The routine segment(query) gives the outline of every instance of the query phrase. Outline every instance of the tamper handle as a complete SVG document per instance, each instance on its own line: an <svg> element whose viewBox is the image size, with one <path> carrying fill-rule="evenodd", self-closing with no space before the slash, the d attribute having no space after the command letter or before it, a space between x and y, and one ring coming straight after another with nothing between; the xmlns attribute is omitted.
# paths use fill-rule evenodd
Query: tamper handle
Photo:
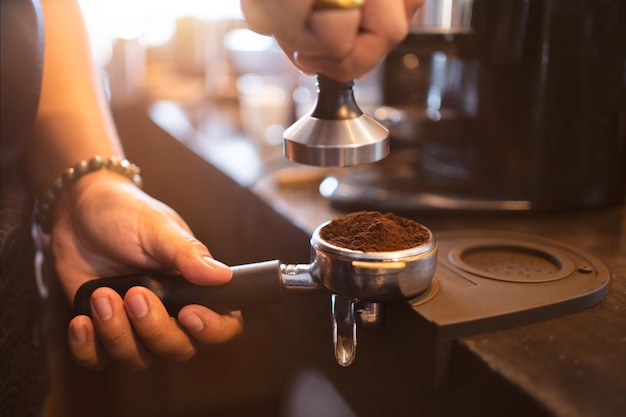
<svg viewBox="0 0 626 417"><path fill-rule="evenodd" d="M323 74L317 74L318 90L318 96L316 105L314 110L312 116L319 119L330 120L344 120L357 118L363 114L356 101L354 96L353 89L354 81L343 82L335 80Z"/></svg>
<svg viewBox="0 0 626 417"><path fill-rule="evenodd" d="M182 307L189 304L199 304L221 313L284 301L284 295L281 272L281 267L278 260L269 261L237 266L232 267L233 275L231 281L224 285L216 286L200 286L190 283L181 276L149 271L135 274L102 278L86 282L80 287L75 296L74 303L74 315L91 315L90 296L98 287L110 287L123 297L129 289L135 286L143 286L154 292L163 303L171 316L175 318Z"/></svg>

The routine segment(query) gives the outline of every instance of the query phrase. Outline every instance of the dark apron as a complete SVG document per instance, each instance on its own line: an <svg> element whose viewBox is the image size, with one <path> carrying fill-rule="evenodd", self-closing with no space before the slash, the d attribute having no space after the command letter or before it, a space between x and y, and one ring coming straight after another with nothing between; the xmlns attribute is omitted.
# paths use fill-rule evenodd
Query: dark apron
<svg viewBox="0 0 626 417"><path fill-rule="evenodd" d="M32 194L18 173L20 156L31 132L36 114L40 91L43 53L43 30L39 2L27 0L0 0L0 67L1 82L0 87L1 106L0 135L0 319L0 416L8 417L21 416L40 416L45 403L49 376L43 319L44 303L35 275L35 247L31 232L33 204Z"/></svg>

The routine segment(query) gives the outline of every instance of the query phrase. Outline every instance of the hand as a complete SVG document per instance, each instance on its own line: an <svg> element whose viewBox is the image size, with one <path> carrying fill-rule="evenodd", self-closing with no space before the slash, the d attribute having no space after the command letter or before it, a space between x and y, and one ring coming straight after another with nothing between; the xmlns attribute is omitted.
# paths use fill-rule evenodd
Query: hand
<svg viewBox="0 0 626 417"><path fill-rule="evenodd" d="M242 0L241 4L248 26L259 33L272 34L285 53L300 70L308 74L322 73L339 81L347 81L361 77L376 66L389 51L407 36L410 19L424 0L366 0L362 8L339 10L313 10L314 0Z"/></svg>
<svg viewBox="0 0 626 417"><path fill-rule="evenodd" d="M103 169L83 177L61 197L51 239L52 250L55 257L57 271L68 297L72 300L78 288L85 281L99 277L122 274L139 269L153 269L177 271L193 283L201 285L219 285L228 282L233 274L229 268L213 259L206 247L195 238L185 223L172 209L148 196L120 175ZM243 324L240 312L220 315L202 306L190 305L183 308L176 319L170 317L159 299L150 291L139 286L129 289L124 300L110 288L100 288L92 293L91 302L93 320L86 316L76 316L69 324L68 335L69 347L77 363L92 369L102 369L111 359L137 370L149 367L157 355L182 361L194 356L200 343L212 344L227 341L241 332Z"/></svg>

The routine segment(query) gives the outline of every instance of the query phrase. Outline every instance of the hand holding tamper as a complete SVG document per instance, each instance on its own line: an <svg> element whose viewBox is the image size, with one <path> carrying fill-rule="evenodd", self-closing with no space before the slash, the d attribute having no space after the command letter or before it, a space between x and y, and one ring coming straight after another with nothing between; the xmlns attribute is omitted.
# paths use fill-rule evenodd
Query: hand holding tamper
<svg viewBox="0 0 626 417"><path fill-rule="evenodd" d="M318 74L318 97L314 109L284 131L284 154L289 160L308 165L343 167L375 162L387 156L389 152L388 130L361 110L356 102L353 91L354 81L343 82L334 80L322 74ZM314 10L348 10L361 7L364 0L315 0Z"/></svg>

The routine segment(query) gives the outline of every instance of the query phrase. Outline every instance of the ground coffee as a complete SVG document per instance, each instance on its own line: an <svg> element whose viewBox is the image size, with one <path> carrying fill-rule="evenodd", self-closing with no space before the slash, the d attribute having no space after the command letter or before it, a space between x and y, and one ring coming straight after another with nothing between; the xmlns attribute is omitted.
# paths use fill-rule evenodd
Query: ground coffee
<svg viewBox="0 0 626 417"><path fill-rule="evenodd" d="M335 219L320 230L320 237L333 245L348 249L366 252L384 252L408 249L421 245L427 242L430 236L428 229L413 220L397 216L392 213L383 214L377 211L360 211Z"/></svg>

